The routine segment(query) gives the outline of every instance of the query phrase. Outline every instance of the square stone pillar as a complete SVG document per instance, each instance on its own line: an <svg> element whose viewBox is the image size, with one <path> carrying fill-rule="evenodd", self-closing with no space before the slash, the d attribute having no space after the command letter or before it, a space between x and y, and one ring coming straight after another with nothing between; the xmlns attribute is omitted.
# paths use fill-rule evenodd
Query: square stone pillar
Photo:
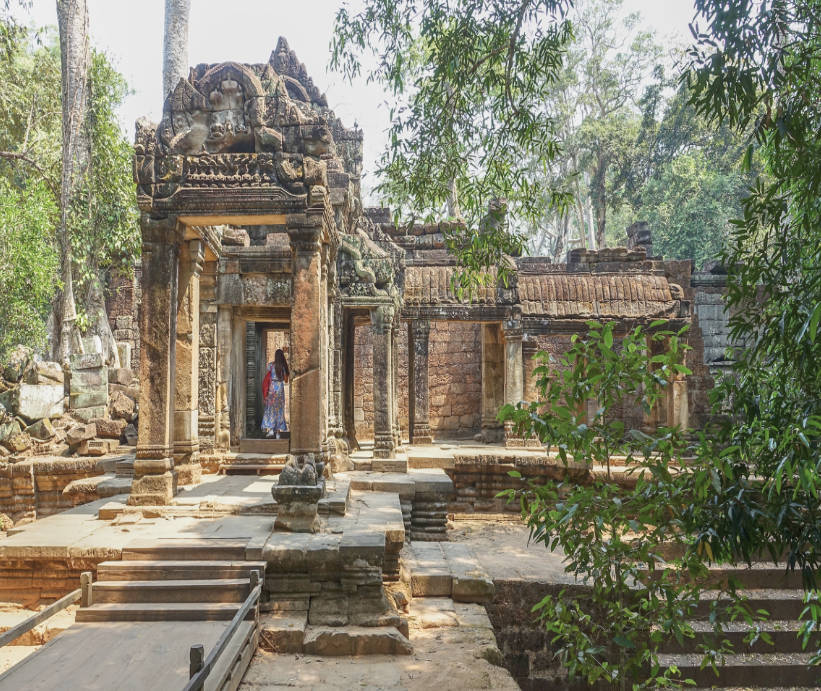
<svg viewBox="0 0 821 691"><path fill-rule="evenodd" d="M161 505L169 503L175 494L177 481L173 457L173 423L176 355L177 301L179 251L176 217L153 219L144 212L141 217L142 247L142 296L140 312L140 412L134 476L128 503L134 505Z"/></svg>
<svg viewBox="0 0 821 691"><path fill-rule="evenodd" d="M198 412L199 407L200 276L204 263L204 248L201 240L190 240L182 246L179 264L179 289L176 337L176 349L174 431L174 459L178 484L194 484L200 481Z"/></svg>
<svg viewBox="0 0 821 691"><path fill-rule="evenodd" d="M523 351L522 344L523 334L521 322L517 320L506 320L503 325L505 368L504 373L504 403L514 405L523 400L524 395L523 388ZM510 446L521 446L525 442L521 439L514 437L513 426L512 422L508 421L505 424L505 436L506 444Z"/></svg>
<svg viewBox="0 0 821 691"><path fill-rule="evenodd" d="M504 351L499 323L488 323L481 326L482 357L481 366L481 384L482 398L481 421L481 437L486 443L499 442L503 437L502 425L496 419L503 403L505 387Z"/></svg>
<svg viewBox="0 0 821 691"><path fill-rule="evenodd" d="M292 214L287 217L287 230L291 243L293 267L292 307L290 325L291 352L290 363L290 411L291 415L290 452L298 464L318 460L321 450L323 422L322 417L325 410L322 359L323 339L321 335L322 294L321 282L322 270L321 236L322 232L322 216L317 214Z"/></svg>
<svg viewBox="0 0 821 691"><path fill-rule="evenodd" d="M217 388L218 384L217 331L218 309L214 303L216 294L216 275L217 261L205 262L203 273L200 277L200 307L199 311L200 323L199 336L198 427L199 444L201 453L213 453L216 446L217 429Z"/></svg>
<svg viewBox="0 0 821 691"><path fill-rule="evenodd" d="M398 366L398 333L399 317L397 315L393 322L393 326L391 330L391 370L390 368L391 382L392 412L392 425L394 437L394 445L396 450L400 450L402 446L402 438L400 421L399 416L399 398L398 383L399 379Z"/></svg>
<svg viewBox="0 0 821 691"><path fill-rule="evenodd" d="M409 322L409 415L410 439L412 444L431 444L433 440L429 423L429 344L430 324L429 320L417 320Z"/></svg>
<svg viewBox="0 0 821 691"><path fill-rule="evenodd" d="M215 442L217 448L228 451L230 447L231 422L230 417L231 403L231 372L232 334L232 308L228 306L219 306L217 316L217 347L216 351L217 365L216 399L215 404Z"/></svg>
<svg viewBox="0 0 821 691"><path fill-rule="evenodd" d="M393 413L394 409L393 400L392 369L392 337L393 307L383 306L371 310L373 342L373 396L374 418L374 458L391 458L395 456L396 447L394 434Z"/></svg>

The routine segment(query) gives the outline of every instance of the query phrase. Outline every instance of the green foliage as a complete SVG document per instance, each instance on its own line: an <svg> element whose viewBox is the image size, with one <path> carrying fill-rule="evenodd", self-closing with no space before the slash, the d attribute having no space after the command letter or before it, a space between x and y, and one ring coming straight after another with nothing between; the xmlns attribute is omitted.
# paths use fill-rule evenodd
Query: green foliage
<svg viewBox="0 0 821 691"><path fill-rule="evenodd" d="M377 190L386 202L401 211L406 218L433 218L443 214L446 204L473 229L478 227L491 201L506 197L512 213L521 218L534 218L543 211L543 191L521 164L523 155L532 155L547 163L557 154L552 119L542 105L561 68L561 58L571 30L561 17L569 4L564 0L461 0L455 3L448 0L366 0L363 10L352 14L345 6L338 12L332 48L332 65L350 77L360 73L362 54L373 53L380 59L368 78L384 83L394 97L388 149L377 170L382 180ZM518 232L502 232L498 225L493 225L494 232L468 233L451 239L451 247L467 267L478 269L500 266L503 252L518 254L524 238ZM561 205L565 197L551 194L548 204Z"/></svg>
<svg viewBox="0 0 821 691"><path fill-rule="evenodd" d="M102 53L93 50L89 73L89 99L84 137L89 154L69 217L79 324L86 320L84 309L92 284L104 282L106 274L130 269L139 253L139 234L131 171L132 148L119 128L115 110L127 93L127 84ZM9 24L7 50L0 52L0 182L25 206L31 202L32 189L37 189L38 220L53 212L49 233L30 228L38 252L43 253L42 243L50 243L51 251L56 244L54 233L58 218L61 154L61 69L59 48L54 31L43 32L43 45L33 41L31 34L19 26ZM46 315L42 308L40 292L33 292L27 319L39 322L29 327L38 334L43 332ZM0 309L13 310L9 295L0 291ZM52 278L42 284L54 293L58 286L57 267ZM40 204L43 193L51 197L49 205ZM10 228L0 230L12 237Z"/></svg>
<svg viewBox="0 0 821 691"><path fill-rule="evenodd" d="M11 348L19 343L40 347L44 346L46 338L45 325L57 279L59 262L53 239L53 220L56 210L53 197L43 182L35 182L23 189L15 188L0 177L0 358Z"/></svg>
<svg viewBox="0 0 821 691"><path fill-rule="evenodd" d="M513 421L519 433L534 434L546 445L556 447L569 479L565 482L529 483L519 500L533 540L565 554L566 568L587 590L548 595L534 609L553 638L558 657L571 675L588 683L605 682L618 687L679 686L677 669L660 667L657 653L662 643L673 638L680 642L694 635L689 623L699 598L698 577L705 575L701 557L689 548L687 508L691 503L690 470L677 464L687 448L678 428L661 428L651 434L627 429L613 411L624 404L640 406L647 414L662 402L670 379L689 373L681 363L686 346L680 339L684 330L673 332L662 328L663 322L652 323L647 332L638 326L617 342L614 323L591 322L585 339L574 338L571 347L557 362L545 353L538 354L538 402L505 407L499 417ZM610 458L622 454L628 477L616 484L611 476ZM722 641L708 652L710 661L727 645ZM513 500L518 492L511 490L501 493Z"/></svg>
<svg viewBox="0 0 821 691"><path fill-rule="evenodd" d="M821 83L817 77L821 58L821 18L816 0L769 0L728 5L718 0L697 0L696 5L706 26L697 28L697 43L690 52L691 70L688 78L694 106L700 114L741 131L752 128L767 173L752 184L740 218L734 222L723 260L730 269L728 303L732 336L745 346L739 353L734 375L716 394L717 401L731 403L733 415L703 454L704 462L713 464L698 479L697 489L704 502L698 517L701 538L721 558L747 560L765 546L778 556L786 552L789 566L802 569L807 587L817 587L816 575L821 563L821 515L818 504L821 445L821 270L821 138ZM810 592L806 615L818 619L819 609Z"/></svg>
<svg viewBox="0 0 821 691"><path fill-rule="evenodd" d="M72 208L71 220L73 257L75 265L76 289L80 295L106 270L130 270L135 257L139 255L140 243L137 214L131 170L134 148L124 139L114 111L129 91L125 80L111 65L103 54L94 50L89 71L89 100L86 126L90 147L90 159Z"/></svg>

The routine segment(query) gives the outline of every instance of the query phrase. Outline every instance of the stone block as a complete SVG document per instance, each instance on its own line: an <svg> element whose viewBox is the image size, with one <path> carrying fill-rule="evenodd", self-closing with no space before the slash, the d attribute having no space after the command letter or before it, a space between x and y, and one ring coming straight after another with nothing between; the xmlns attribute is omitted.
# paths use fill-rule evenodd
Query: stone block
<svg viewBox="0 0 821 691"><path fill-rule="evenodd" d="M18 420L11 419L0 424L0 443L4 443L13 436L19 434L22 430Z"/></svg>
<svg viewBox="0 0 821 691"><path fill-rule="evenodd" d="M19 433L11 436L5 443L6 447L13 453L21 453L27 450L31 446L31 441L28 435L24 433Z"/></svg>
<svg viewBox="0 0 821 691"><path fill-rule="evenodd" d="M112 368L108 370L108 384L118 384L124 386L129 386L134 378L134 373L129 367L123 367L119 368Z"/></svg>
<svg viewBox="0 0 821 691"><path fill-rule="evenodd" d="M81 421L87 423L93 419L105 417L106 413L106 406L91 406L93 407L79 408L71 410L72 416Z"/></svg>
<svg viewBox="0 0 821 691"><path fill-rule="evenodd" d="M117 342L118 355L122 368L129 368L131 365L131 361L132 347L130 343L125 341Z"/></svg>
<svg viewBox="0 0 821 691"><path fill-rule="evenodd" d="M35 438L42 441L47 441L55 436L55 431L53 426L48 418L45 418L34 423L26 428L26 433Z"/></svg>
<svg viewBox="0 0 821 691"><path fill-rule="evenodd" d="M71 355L70 364L72 371L77 370L82 370L100 368L104 367L104 362L102 354L99 352L90 352Z"/></svg>
<svg viewBox="0 0 821 691"><path fill-rule="evenodd" d="M136 427L132 424L128 424L125 428L123 432L125 439L127 445L132 446L137 446L138 434Z"/></svg>
<svg viewBox="0 0 821 691"><path fill-rule="evenodd" d="M122 419L128 421L134 420L135 404L133 400L120 391L116 391L110 398L109 405L110 414L113 419Z"/></svg>
<svg viewBox="0 0 821 691"><path fill-rule="evenodd" d="M97 418L91 421L96 427L96 436L103 438L119 440L126 425L125 421L120 419L116 420L112 420L101 418Z"/></svg>
<svg viewBox="0 0 821 691"><path fill-rule="evenodd" d="M31 348L21 345L17 345L9 354L6 359L3 370L5 377L8 381L15 382L20 381L26 372L32 368L33 364L33 352Z"/></svg>
<svg viewBox="0 0 821 691"><path fill-rule="evenodd" d="M28 422L32 422L45 418L58 417L64 413L64 388L62 384L44 385L33 385L24 383L14 390L16 401L15 413Z"/></svg>
<svg viewBox="0 0 821 691"><path fill-rule="evenodd" d="M282 613L271 613L262 615L260 622L260 630L259 647L269 652L278 653L303 653L303 642L307 621L307 612L284 612Z"/></svg>
<svg viewBox="0 0 821 691"><path fill-rule="evenodd" d="M82 338L83 348L86 354L102 354L103 349L102 346L102 341L99 335L95 335L97 334Z"/></svg>
<svg viewBox="0 0 821 691"><path fill-rule="evenodd" d="M78 393L95 392L107 389L108 381L107 370L102 368L89 369L73 371L71 375L70 390L72 394Z"/></svg>
<svg viewBox="0 0 821 691"><path fill-rule="evenodd" d="M392 627L363 627L353 626L340 629L318 626L309 626L305 632L303 649L306 654L329 656L392 655L411 655L414 649L409 640L396 629Z"/></svg>
<svg viewBox="0 0 821 691"><path fill-rule="evenodd" d="M105 406L108 400L107 388L95 391L91 391L75 393L73 390L69 397L69 403L70 409L85 408L100 406Z"/></svg>
<svg viewBox="0 0 821 691"><path fill-rule="evenodd" d="M81 442L78 448L77 453L82 456L103 456L116 450L119 446L119 442L115 440L110 440L92 439Z"/></svg>
<svg viewBox="0 0 821 691"><path fill-rule="evenodd" d="M64 371L58 362L42 361L34 363L34 366L25 374L24 381L30 384L64 384Z"/></svg>

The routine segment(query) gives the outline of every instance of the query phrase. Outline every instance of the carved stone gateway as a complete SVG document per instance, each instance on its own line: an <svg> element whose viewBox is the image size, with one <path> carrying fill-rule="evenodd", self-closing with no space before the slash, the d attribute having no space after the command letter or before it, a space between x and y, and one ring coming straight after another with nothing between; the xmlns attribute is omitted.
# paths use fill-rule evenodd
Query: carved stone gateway
<svg viewBox="0 0 821 691"><path fill-rule="evenodd" d="M617 319L625 324L661 318L687 321L690 308L663 261L648 258L649 228L636 232L632 250L571 251L567 264L554 265L541 258L507 258L507 281L494 274L473 294L465 296L454 288L459 269L444 240L452 228L442 225L396 227L388 210L361 208L362 132L342 125L283 38L264 64L198 64L167 96L160 124L137 121L134 166L143 242L140 329L140 428L130 504L168 504L180 484L197 481L202 463L214 468L229 451L240 449L256 426L257 393L267 354L260 338L265 328L285 331L290 369L289 438L277 442L297 470L325 463L326 473L352 467L349 448L358 448L354 420L354 372L361 365L354 356L356 328L368 329L372 350L373 470L402 470L408 464L401 451L404 439L430 444L435 433L428 381L441 365L433 322L474 322L481 353L458 353L475 359L481 375L481 410L464 417L481 421L480 439L519 444L496 420L500 405L518 401L530 387L522 343L531 351L540 338L583 331L588 318ZM687 382L677 382L670 415L686 421ZM316 491L281 490L302 507ZM490 209L487 223L504 223L505 205L499 202ZM400 411L408 411L409 430L400 426ZM408 372L408 398L399 389ZM408 362L399 361L409 340Z"/></svg>

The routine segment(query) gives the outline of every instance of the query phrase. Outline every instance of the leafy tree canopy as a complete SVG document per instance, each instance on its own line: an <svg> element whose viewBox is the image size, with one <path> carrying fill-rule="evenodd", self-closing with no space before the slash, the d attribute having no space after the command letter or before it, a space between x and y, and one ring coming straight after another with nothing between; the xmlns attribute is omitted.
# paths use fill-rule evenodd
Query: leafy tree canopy
<svg viewBox="0 0 821 691"><path fill-rule="evenodd" d="M59 48L53 30L38 32L36 41L30 30L4 21L5 50L0 50L0 182L7 198L0 221L0 240L6 257L17 257L19 261L5 278L9 290L0 290L0 311L5 315L0 350L21 341L44 345L45 322L48 316L43 304L52 300L59 285L59 272L50 259L56 250L55 230L59 217L61 143L61 72ZM139 251L139 236L130 170L132 149L118 126L115 110L127 93L127 84L102 53L93 50L90 71L89 105L83 135L89 154L70 215L74 279L77 285L79 321L82 326L89 325L85 312L90 293L99 299L99 288L110 271L129 270ZM40 256L43 264L38 271L28 271L25 257ZM13 225L27 218L24 230Z"/></svg>

